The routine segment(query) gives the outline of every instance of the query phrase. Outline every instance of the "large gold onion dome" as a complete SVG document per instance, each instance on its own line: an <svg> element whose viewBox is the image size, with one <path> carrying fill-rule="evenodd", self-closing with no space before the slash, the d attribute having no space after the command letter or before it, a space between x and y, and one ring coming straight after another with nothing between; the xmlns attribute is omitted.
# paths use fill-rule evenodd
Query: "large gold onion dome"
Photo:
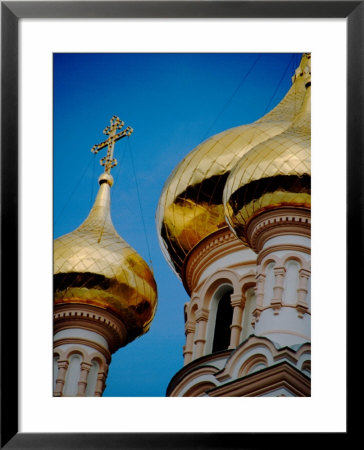
<svg viewBox="0 0 364 450"><path fill-rule="evenodd" d="M156 216L157 229L161 248L165 257L178 276L182 275L183 264L187 255L195 245L208 235L227 225L224 215L224 209L222 196L226 180L231 170L244 154L258 144L283 132L289 127L297 112L301 108L306 89L304 77L300 76L307 61L308 55L303 55L300 65L296 70L292 85L283 100L272 110L254 123L231 128L207 139L190 152L173 171L165 183L158 205Z"/></svg>
<svg viewBox="0 0 364 450"><path fill-rule="evenodd" d="M304 82L306 92L302 106L298 110L290 127L282 133L257 145L244 155L234 167L226 182L223 195L226 220L230 227L241 240L249 245L247 231L250 221L265 211L275 208L291 206L301 208L309 209L311 204L311 73L310 54L305 54L300 65L301 69L300 77Z"/></svg>
<svg viewBox="0 0 364 450"><path fill-rule="evenodd" d="M147 264L137 252L118 235L112 223L110 212L110 188L113 182L113 178L110 174L104 173L99 178L100 188L94 204L86 220L74 231L59 238L54 241L54 305L71 304L81 304L92 305L109 311L116 315L126 327L128 334L125 344L148 331L155 313L157 304L157 287L152 273Z"/></svg>

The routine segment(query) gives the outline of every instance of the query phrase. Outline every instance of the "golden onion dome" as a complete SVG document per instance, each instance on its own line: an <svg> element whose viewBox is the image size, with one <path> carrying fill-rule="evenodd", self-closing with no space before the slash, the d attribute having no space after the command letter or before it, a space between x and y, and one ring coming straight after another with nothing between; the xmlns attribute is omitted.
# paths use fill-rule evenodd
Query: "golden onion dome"
<svg viewBox="0 0 364 450"><path fill-rule="evenodd" d="M110 189L114 179L109 173L103 173L99 179L100 187L94 204L87 218L77 229L70 233L58 238L54 242L54 304L58 305L74 303L92 305L112 312L122 321L128 332L127 342L148 331L156 311L157 301L157 289L153 274L146 263L136 251L119 236L112 223L110 212Z"/></svg>
<svg viewBox="0 0 364 450"><path fill-rule="evenodd" d="M279 207L291 206L310 209L311 201L311 70L309 56L303 69L303 78L305 82L306 91L303 103L296 115L290 127L282 133L257 145L242 157L232 170L226 182L223 195L226 221L230 227L243 242L247 244L247 226L252 219L264 211Z"/></svg>
<svg viewBox="0 0 364 450"><path fill-rule="evenodd" d="M183 264L188 253L206 236L227 225L225 220L222 195L226 180L231 170L244 154L258 144L280 134L290 126L297 112L301 107L305 93L305 85L304 68L310 55L304 54L294 77L292 86L284 98L274 109L252 124L235 127L220 133L206 140L189 153L174 170L165 183L159 202L156 217L157 227L161 248L167 260L176 273L181 277Z"/></svg>

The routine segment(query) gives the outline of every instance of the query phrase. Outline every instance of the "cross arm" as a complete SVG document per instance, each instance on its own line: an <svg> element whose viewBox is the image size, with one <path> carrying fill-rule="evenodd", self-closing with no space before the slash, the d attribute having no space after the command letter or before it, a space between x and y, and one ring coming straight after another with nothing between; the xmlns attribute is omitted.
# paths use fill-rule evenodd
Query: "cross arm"
<svg viewBox="0 0 364 450"><path fill-rule="evenodd" d="M116 141L120 139L125 136L130 136L132 133L134 128L128 127L126 128L120 132L116 134L115 133L114 140Z"/></svg>
<svg viewBox="0 0 364 450"><path fill-rule="evenodd" d="M101 143L97 144L96 144L92 147L91 152L95 154L99 152L100 150L108 145L108 140L105 141Z"/></svg>

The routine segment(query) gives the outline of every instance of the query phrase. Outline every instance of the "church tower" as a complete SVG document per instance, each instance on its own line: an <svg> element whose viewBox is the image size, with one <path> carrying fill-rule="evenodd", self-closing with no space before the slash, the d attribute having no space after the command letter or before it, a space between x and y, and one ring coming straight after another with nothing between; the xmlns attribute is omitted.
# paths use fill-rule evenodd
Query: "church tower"
<svg viewBox="0 0 364 450"><path fill-rule="evenodd" d="M92 148L93 154L107 146L107 154L100 162L106 168L99 178L99 190L94 204L87 218L76 230L59 238L54 241L54 396L101 396L105 388L105 383L112 354L139 336L147 332L154 317L157 304L157 288L152 272L140 255L119 236L112 223L110 211L110 190L113 184L113 178L109 171L118 163L113 157L114 145L117 140L132 134L133 130L129 127L122 130L124 123L114 115L104 132L109 138Z"/></svg>
<svg viewBox="0 0 364 450"><path fill-rule="evenodd" d="M283 100L270 112L252 124L239 126L223 132L204 141L177 166L165 184L159 203L156 218L161 248L172 268L183 283L191 301L184 305L186 342L183 349L184 366L172 379L167 389L167 396L310 396L310 175L310 111L311 55L304 53L292 79L292 85Z"/></svg>

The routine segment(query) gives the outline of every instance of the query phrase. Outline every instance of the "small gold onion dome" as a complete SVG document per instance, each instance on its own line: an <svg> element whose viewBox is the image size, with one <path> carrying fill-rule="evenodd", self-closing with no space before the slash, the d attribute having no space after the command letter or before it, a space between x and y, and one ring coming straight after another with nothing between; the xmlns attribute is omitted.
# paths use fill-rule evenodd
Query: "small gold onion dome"
<svg viewBox="0 0 364 450"><path fill-rule="evenodd" d="M305 92L305 80L303 68L307 61L308 55L304 54L292 80L293 84L283 100L270 112L252 124L239 126L220 133L206 140L189 153L174 170L165 183L159 202L156 215L156 222L161 248L165 257L179 277L182 273L183 264L187 255L195 245L208 235L227 225L225 220L222 195L226 180L231 170L244 154L256 145L281 133L290 126L297 110L301 108Z"/></svg>
<svg viewBox="0 0 364 450"><path fill-rule="evenodd" d="M303 68L303 74L302 78L305 82L306 91L304 101L297 113L290 127L282 133L254 147L240 159L231 172L226 182L223 195L226 220L230 227L241 240L249 245L247 237L247 227L250 221L262 212L276 208L290 206L309 209L311 204L311 78L310 55L306 55L307 61Z"/></svg>
<svg viewBox="0 0 364 450"><path fill-rule="evenodd" d="M110 188L113 182L113 177L107 173L103 173L99 179L100 188L94 204L86 220L74 231L59 238L54 241L54 299L55 305L68 304L73 303L91 305L107 310L115 314L124 324L128 332L127 343L148 330L156 310L157 302L157 287L152 273L148 266L138 253L119 236L112 223L110 212Z"/></svg>

